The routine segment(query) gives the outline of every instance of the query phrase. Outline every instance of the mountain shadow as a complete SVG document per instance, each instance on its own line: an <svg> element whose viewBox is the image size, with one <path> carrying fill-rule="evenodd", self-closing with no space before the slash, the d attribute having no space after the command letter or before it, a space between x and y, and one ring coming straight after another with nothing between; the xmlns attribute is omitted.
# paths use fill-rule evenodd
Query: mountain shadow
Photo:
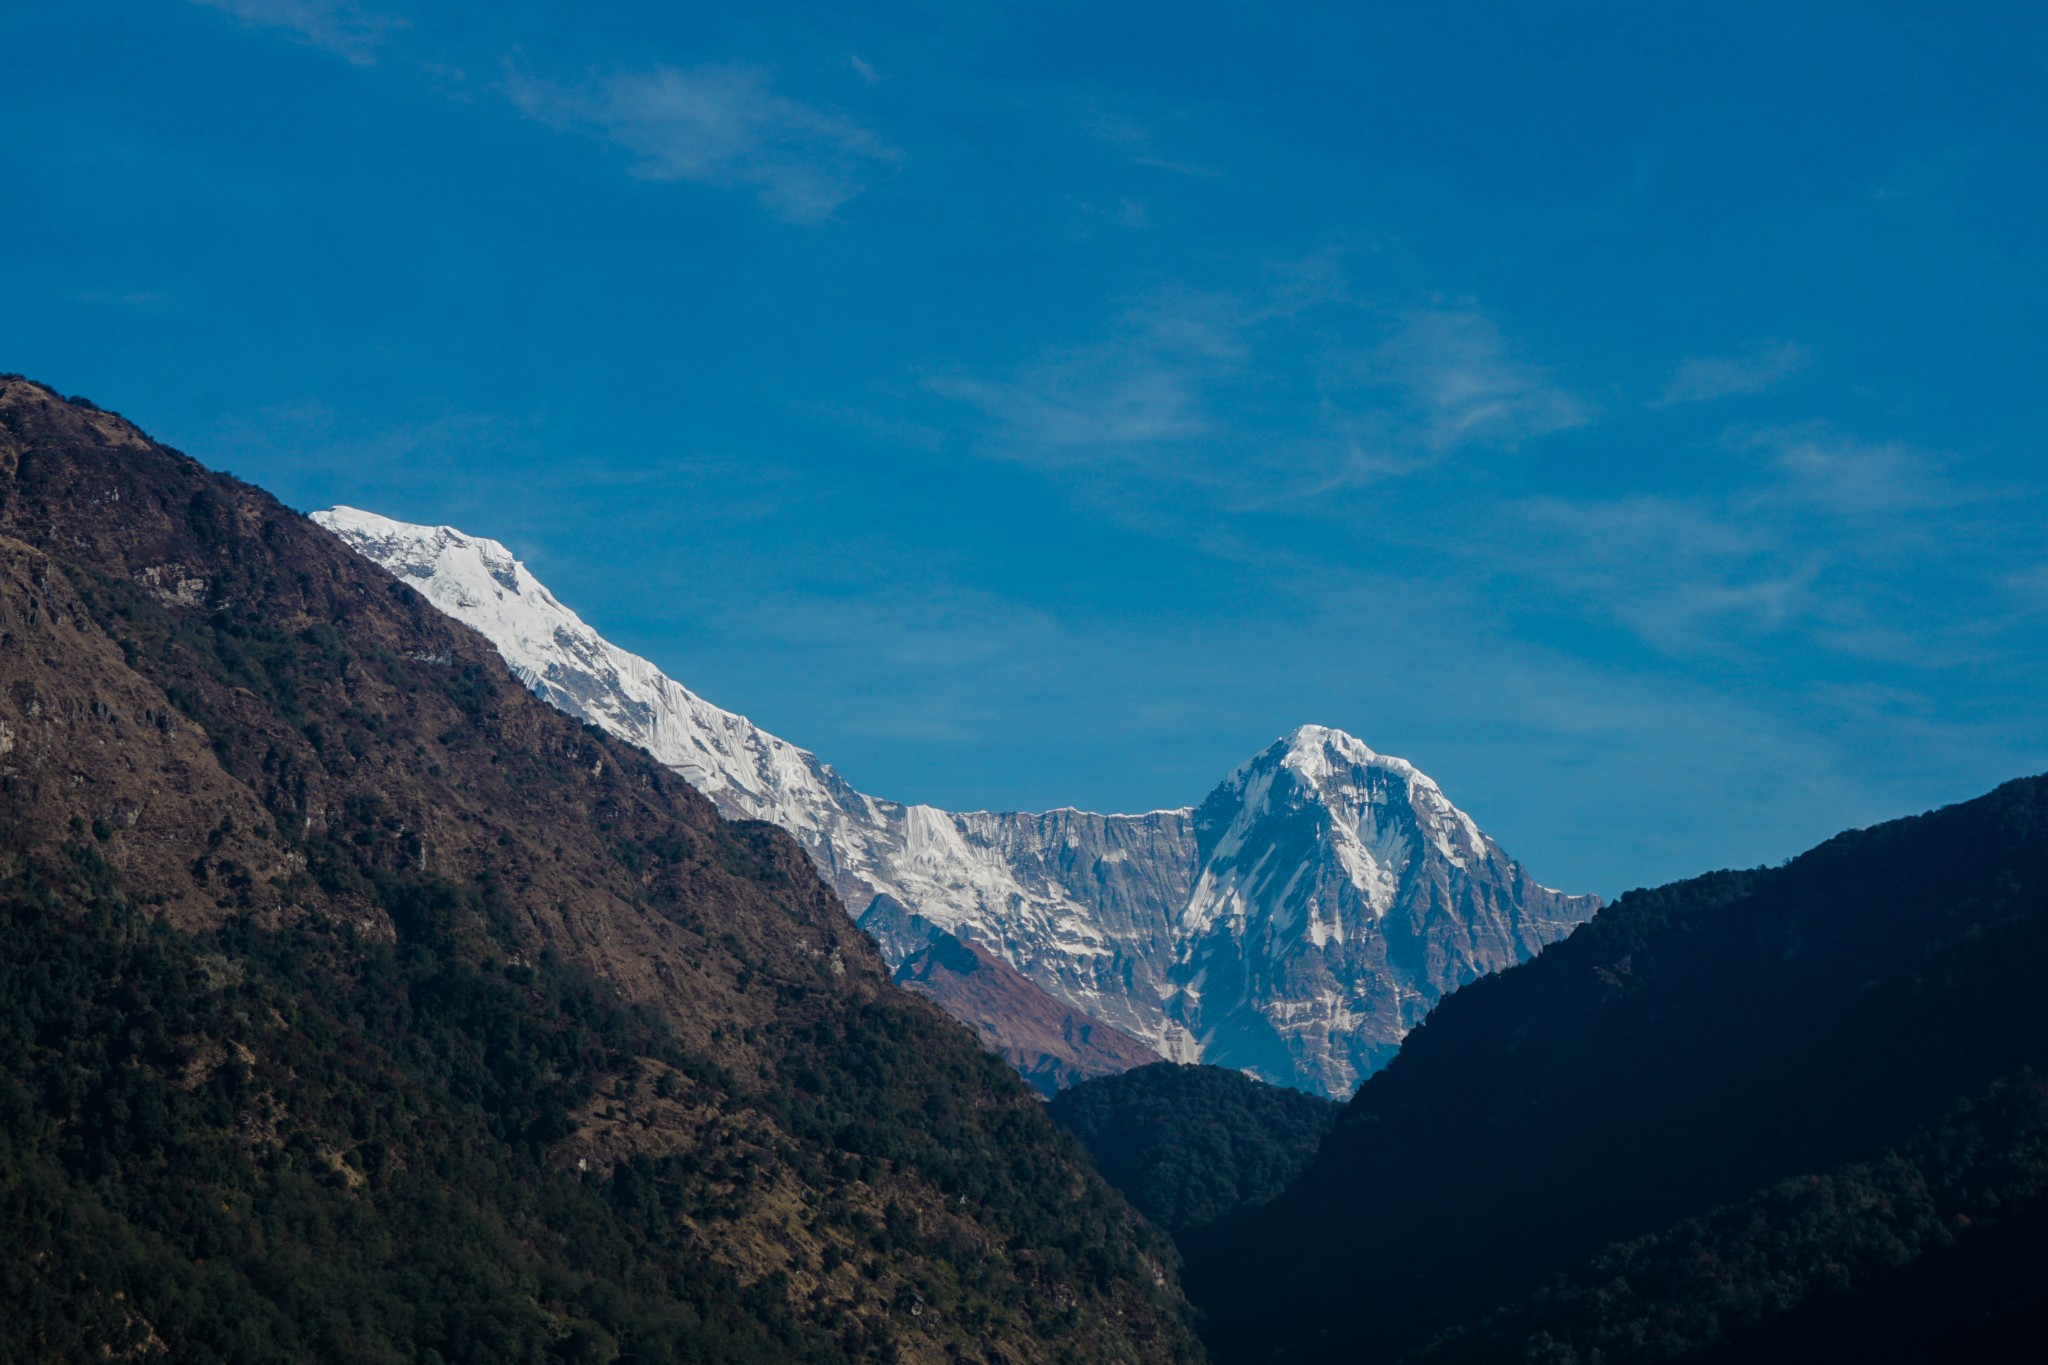
<svg viewBox="0 0 2048 1365"><path fill-rule="evenodd" d="M2048 1299L2048 1086L2030 1072L1996 1087L1877 1159L1790 1179L1657 1234L1615 1245L1516 1304L1446 1334L1415 1358L1430 1365L1490 1365L1501 1361L1600 1362L1692 1360L1702 1365L1790 1365L1811 1360L2025 1362L2039 1359L2043 1308Z"/></svg>

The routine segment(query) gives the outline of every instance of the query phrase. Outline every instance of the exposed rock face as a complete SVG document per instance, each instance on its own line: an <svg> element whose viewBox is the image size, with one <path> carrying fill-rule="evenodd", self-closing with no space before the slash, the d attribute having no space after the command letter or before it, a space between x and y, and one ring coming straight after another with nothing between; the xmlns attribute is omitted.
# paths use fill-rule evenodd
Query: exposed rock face
<svg viewBox="0 0 2048 1365"><path fill-rule="evenodd" d="M93 834L107 861L153 893L167 918L181 926L211 922L226 881L264 882L299 870L291 855L256 835L271 819L261 800L221 771L206 730L125 665L122 649L97 628L73 583L42 550L0 532L0 787L5 789L0 808L10 842L55 844L81 831Z"/></svg>
<svg viewBox="0 0 2048 1365"><path fill-rule="evenodd" d="M1071 1005L1144 1041L1160 1056L1189 1062L1200 1056L1200 1044L1168 1009L1178 949L1176 911L1186 902L1195 866L1192 813L1184 809L1133 815L1107 815L1064 809L1041 814L973 812L949 816L970 866L995 866L1010 885L993 886L940 864L913 886L913 906L943 926L994 948L1026 975Z"/></svg>
<svg viewBox="0 0 2048 1365"><path fill-rule="evenodd" d="M1599 901L1539 887L1409 762L1381 756L1340 731L1305 725L1238 769L1199 807L1137 814L951 812L863 795L819 758L698 697L644 660L605 642L496 542L338 507L314 518L494 642L521 678L554 704L642 747L685 777L729 815L767 820L793 833L854 915L884 896L942 930L986 948L1059 1001L1174 1060L1242 1067L1272 1081L1341 1097L1391 1055L1401 1038L1448 989L1525 958L1591 915ZM977 996L954 992L948 1008L1006 1049L1034 1055L1001 1019L967 1014ZM914 936L883 950L896 967L924 944Z"/></svg>
<svg viewBox="0 0 2048 1365"><path fill-rule="evenodd" d="M999 1053L1047 1098L1081 1081L1119 1073L1158 1060L1147 1045L1064 1004L984 947L962 939L909 912L889 896L878 896L858 921L892 959L901 961L893 976L896 984L929 996L952 1015L974 1026L990 1049Z"/></svg>

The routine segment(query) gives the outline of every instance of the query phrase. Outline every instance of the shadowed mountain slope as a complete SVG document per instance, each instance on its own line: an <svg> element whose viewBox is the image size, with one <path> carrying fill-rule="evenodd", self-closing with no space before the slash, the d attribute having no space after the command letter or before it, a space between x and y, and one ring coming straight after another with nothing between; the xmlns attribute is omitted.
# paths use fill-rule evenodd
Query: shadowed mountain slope
<svg viewBox="0 0 2048 1365"><path fill-rule="evenodd" d="M1854 1360L1864 1365L1955 1360L1987 1365L2038 1361L2048 1290L2048 1086L2031 1074L1994 1087L1877 1159L1792 1178L1655 1235L1614 1245L1529 1298L1441 1339L1417 1358L1428 1365L1494 1365L1503 1361L1608 1362L1691 1360L1701 1365L1791 1365L1814 1360Z"/></svg>
<svg viewBox="0 0 2048 1365"><path fill-rule="evenodd" d="M0 379L0 1215L12 1242L0 1265L0 1355L16 1358L631 1360L904 1358L928 1360L1181 1359L1191 1352L1166 1245L1098 1181L1018 1079L934 1007L891 986L882 960L787 835L767 825L729 822L667 768L534 698L484 640L269 496L151 442L122 420L19 379Z"/></svg>
<svg viewBox="0 0 2048 1365"><path fill-rule="evenodd" d="M2048 994L2040 986L2048 949L2048 779L2023 779L1959 806L1837 837L1781 868L1718 874L1626 896L1538 959L1451 995L1353 1100L1312 1166L1272 1205L1184 1241L1195 1300L1209 1313L1218 1354L1239 1361L1391 1358L1531 1292L1619 1241L1658 1233L1794 1176L1824 1173L1920 1140L1954 1106L2048 1061ZM1823 1268L1786 1302L1829 1287Z"/></svg>

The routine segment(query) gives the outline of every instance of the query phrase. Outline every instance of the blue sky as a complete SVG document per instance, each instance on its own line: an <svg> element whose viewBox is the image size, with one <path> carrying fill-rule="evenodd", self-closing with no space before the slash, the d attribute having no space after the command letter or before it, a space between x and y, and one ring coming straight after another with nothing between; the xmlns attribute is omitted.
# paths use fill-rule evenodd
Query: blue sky
<svg viewBox="0 0 2048 1365"><path fill-rule="evenodd" d="M1333 724L1417 762L1544 881L1599 892L1788 855L1839 828L1955 800L2048 764L2047 461L2048 17L2033 5L977 5L422 5L372 0L84 1L0 8L0 364L89 397L305 510L340 502L502 538L592 623L704 694L823 754L864 790L955 807L1139 809L1195 802L1235 763L1302 720Z"/></svg>

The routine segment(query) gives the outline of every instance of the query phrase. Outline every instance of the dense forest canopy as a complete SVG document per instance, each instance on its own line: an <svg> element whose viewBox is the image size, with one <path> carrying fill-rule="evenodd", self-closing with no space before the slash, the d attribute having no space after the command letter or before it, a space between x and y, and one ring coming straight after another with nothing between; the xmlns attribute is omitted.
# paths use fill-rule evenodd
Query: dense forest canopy
<svg viewBox="0 0 2048 1365"><path fill-rule="evenodd" d="M1863 1362L2032 1361L2039 1358L2039 1316L2048 1295L2048 1088L2031 1072L1997 1086L1877 1159L1783 1180L1749 1197L1652 1235L1614 1245L1528 1298L1445 1335L1417 1358L1428 1365L1485 1365L1524 1359L1564 1365L1680 1359L1729 1365L1838 1359Z"/></svg>

